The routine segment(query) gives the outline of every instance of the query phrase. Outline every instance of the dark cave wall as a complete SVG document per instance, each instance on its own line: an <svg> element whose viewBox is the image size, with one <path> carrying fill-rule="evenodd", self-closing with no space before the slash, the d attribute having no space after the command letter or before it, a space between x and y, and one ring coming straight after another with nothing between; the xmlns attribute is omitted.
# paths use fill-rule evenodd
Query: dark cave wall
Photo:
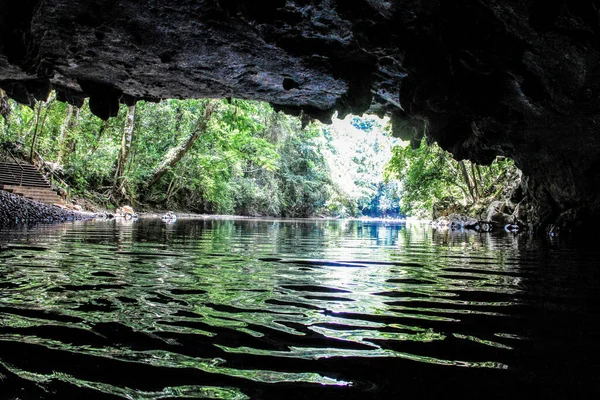
<svg viewBox="0 0 600 400"><path fill-rule="evenodd" d="M600 155L598 94L599 22L598 1L534 0L396 1L368 0L347 1L271 0L260 2L224 0L182 1L51 0L11 2L0 0L0 86L22 104L45 97L51 88L58 90L59 98L78 105L88 96L94 113L105 119L115 114L119 102L131 103L138 99L209 97L234 97L264 100L287 112L328 121L335 110L340 114L371 112L393 116L396 133L404 137L426 135L458 157L486 164L499 154L513 158L525 174L530 221L536 228L555 223L569 230L600 222L599 185Z"/></svg>
<svg viewBox="0 0 600 400"><path fill-rule="evenodd" d="M598 9L595 2L580 2L576 5L565 1L509 2L478 2L442 3L434 12L435 29L416 35L420 48L438 49L431 51L408 50L404 65L411 79L402 83L401 100L408 114L423 116L429 123L429 134L458 158L466 158L485 164L497 154L511 156L528 177L526 191L530 200L530 220L537 226L556 224L568 229L598 222L599 142L597 131L598 117Z"/></svg>

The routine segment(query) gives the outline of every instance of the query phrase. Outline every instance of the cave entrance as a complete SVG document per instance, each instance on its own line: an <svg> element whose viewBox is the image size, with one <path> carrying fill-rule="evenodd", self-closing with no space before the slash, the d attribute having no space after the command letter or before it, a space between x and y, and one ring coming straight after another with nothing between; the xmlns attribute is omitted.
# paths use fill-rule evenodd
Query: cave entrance
<svg viewBox="0 0 600 400"><path fill-rule="evenodd" d="M334 117L331 124L312 122L306 126L300 118L274 111L267 103L237 99L165 100L158 102L139 101L134 105L121 105L116 117L104 121L93 115L87 101L80 107L60 102L52 92L49 97L29 108L7 99L3 100L2 140L11 153L44 169L54 186L82 205L111 208L127 204L142 209L174 209L200 213L233 214L256 216L317 217L435 218L457 213L475 214L484 219L489 204L506 196L501 212L510 214L514 213L519 174L511 160L499 158L486 168L466 161L456 162L449 154L425 139L415 145L393 136L390 121L373 115Z"/></svg>

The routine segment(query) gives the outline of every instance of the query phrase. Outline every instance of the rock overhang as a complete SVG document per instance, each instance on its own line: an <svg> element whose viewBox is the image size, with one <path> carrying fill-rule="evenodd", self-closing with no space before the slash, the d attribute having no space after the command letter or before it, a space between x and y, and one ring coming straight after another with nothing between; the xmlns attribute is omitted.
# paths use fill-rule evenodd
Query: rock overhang
<svg viewBox="0 0 600 400"><path fill-rule="evenodd" d="M25 0L18 3L4 1L0 21L0 86L12 97L25 104L45 97L50 89L56 89L59 98L78 105L88 96L93 112L105 119L115 114L119 102L130 104L138 99L232 97L268 101L278 109L328 122L333 112L361 114L368 111L392 116L396 134L418 138L425 133L457 157L488 164L497 154L512 157L529 178L527 188L536 225L558 222L566 226L599 219L600 143L597 133L599 120L599 15L595 0L577 2L529 0L405 1L363 0L351 1L270 0L261 2L223 0L179 1L151 0L146 2L126 1Z"/></svg>
<svg viewBox="0 0 600 400"><path fill-rule="evenodd" d="M77 103L84 97L104 97L102 104L112 100L217 97L239 97L266 101L286 109L302 109L308 114L325 121L336 111L343 113L361 113L369 109L374 92L397 102L402 71L398 64L394 70L388 56L379 72L387 74L387 79L373 79L373 73L378 71L377 49L363 48L354 35L353 22L340 16L330 2L314 5L303 2L270 1L261 5L261 12L250 2L212 1L180 2L150 1L145 3L108 1L92 2L48 0L30 3L30 13L17 6L10 25L5 23L0 64L5 71L0 79L6 91L19 102L30 103L36 98L43 98L50 87L57 89L60 98ZM105 110L98 108L99 117L112 115L112 105Z"/></svg>

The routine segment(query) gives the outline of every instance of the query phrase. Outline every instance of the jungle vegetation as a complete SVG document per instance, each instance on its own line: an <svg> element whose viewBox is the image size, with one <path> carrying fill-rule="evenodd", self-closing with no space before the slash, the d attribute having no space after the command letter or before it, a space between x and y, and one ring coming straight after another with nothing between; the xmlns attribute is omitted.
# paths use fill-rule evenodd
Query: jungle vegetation
<svg viewBox="0 0 600 400"><path fill-rule="evenodd" d="M465 161L457 162L446 152L424 140L416 147L392 137L389 121L372 116L351 116L327 126L313 121L305 126L300 118L276 112L266 103L238 99L164 100L157 103L141 101L131 106L122 105L117 117L104 121L90 113L87 101L80 108L58 101L53 93L44 101L37 101L34 107L25 106L8 99L0 89L0 133L4 146L43 167L55 185L64 189L72 197L85 198L109 209L126 203L140 209L168 209L202 213L295 217L329 216L338 217L397 217L403 215L429 216L442 208L467 207L497 194L516 170L510 159L497 160L491 167L481 167Z"/></svg>

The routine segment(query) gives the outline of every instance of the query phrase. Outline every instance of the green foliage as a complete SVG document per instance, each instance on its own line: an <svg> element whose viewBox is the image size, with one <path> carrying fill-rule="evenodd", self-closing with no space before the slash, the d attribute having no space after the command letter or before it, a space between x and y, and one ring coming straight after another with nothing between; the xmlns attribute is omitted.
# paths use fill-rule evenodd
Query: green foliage
<svg viewBox="0 0 600 400"><path fill-rule="evenodd" d="M426 210L432 210L434 202L448 194L453 197L457 195L456 190L456 176L452 174L448 167L451 156L437 146L428 146L424 139L418 148L414 149L410 146L395 146L392 151L392 157L386 169L385 176L387 180L396 179L400 180L402 189L401 204L402 210L409 215L419 214Z"/></svg>
<svg viewBox="0 0 600 400"><path fill-rule="evenodd" d="M122 106L117 117L104 122L92 114L86 102L77 115L73 129L67 132L64 143L60 143L60 135L51 135L54 142L53 150L46 154L45 158L51 160L56 159L61 146L67 146L63 163L64 177L66 182L70 184L72 190L77 194L83 194L89 189L96 190L112 184L114 164L119 150L119 139L124 121L125 107Z"/></svg>
<svg viewBox="0 0 600 400"><path fill-rule="evenodd" d="M299 118L277 113L266 103L242 100L219 100L206 126L186 154L152 185L147 184L157 167L185 143L196 131L209 100L172 100L155 103L140 101L136 106L131 149L121 176L125 198L137 207L180 209L195 212L301 217L320 215L344 216L379 215L396 215L398 210L398 185L383 183L383 165L390 156L391 140L386 124L374 117L353 117L329 127L314 122L303 129ZM11 112L6 122L2 119L3 140L23 142L24 156L29 152L36 123L38 128L35 151L46 161L54 164L58 184L67 185L71 194L90 196L107 206L116 201L114 189L119 155L128 107L122 105L117 117L103 122L90 112L87 102L79 110L51 97L47 102L40 102L32 109L10 101Z"/></svg>
<svg viewBox="0 0 600 400"><path fill-rule="evenodd" d="M395 183L384 184L383 177L386 162L391 158L391 148L397 141L390 136L389 125L373 118L349 117L342 121L338 120L330 127L325 128L326 149L328 164L333 182L333 194L326 205L332 214L342 216L398 216L400 211L398 194Z"/></svg>
<svg viewBox="0 0 600 400"><path fill-rule="evenodd" d="M497 195L518 173L511 160L499 159L487 168L465 161L458 162L436 145L428 145L425 139L410 146L402 145L390 135L390 124L373 117L349 117L326 126L314 122L303 129L299 118L277 113L266 103L241 100L219 100L204 130L183 157L153 185L146 185L156 168L187 141L196 131L209 100L166 100L156 103L140 101L137 105L131 150L123 177L126 197L140 207L182 209L198 212L301 217L320 215L340 216L398 216L401 211L409 215L428 216L476 205ZM123 105L117 117L104 122L92 115L86 102L80 110L59 101L52 94L47 101L38 102L33 109L8 101L10 112L0 119L2 140L21 143L22 156L27 157L37 128L35 151L47 162L59 162L54 175L58 184L67 185L71 194L90 195L109 206L114 199L111 189L115 183L116 161L120 151L127 110Z"/></svg>
<svg viewBox="0 0 600 400"><path fill-rule="evenodd" d="M290 135L286 137L281 146L282 159L280 163L279 179L282 196L283 215L290 217L306 217L316 214L325 204L327 196L327 189L331 184L325 160L321 150L321 146L317 139L318 133L316 126L312 125L305 129L302 135Z"/></svg>
<svg viewBox="0 0 600 400"><path fill-rule="evenodd" d="M401 208L408 215L422 217L436 217L441 214L456 211L465 211L481 202L491 202L491 198L497 196L500 190L516 179L517 170L512 161L504 158L499 158L486 168L467 161L455 161L448 152L442 150L436 143L428 144L424 137L416 149L406 145L400 145L393 148L391 158L385 169L385 181L398 181L401 200Z"/></svg>

